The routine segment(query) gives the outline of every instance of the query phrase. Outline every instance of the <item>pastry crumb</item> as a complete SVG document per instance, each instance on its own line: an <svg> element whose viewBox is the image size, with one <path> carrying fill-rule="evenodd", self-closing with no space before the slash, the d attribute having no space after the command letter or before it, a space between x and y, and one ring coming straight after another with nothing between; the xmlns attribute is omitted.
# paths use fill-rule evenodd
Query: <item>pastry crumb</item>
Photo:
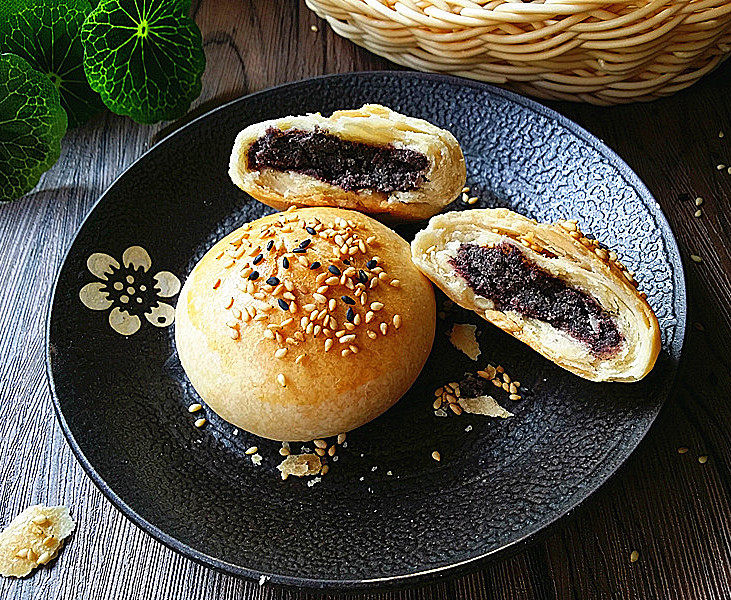
<svg viewBox="0 0 731 600"><path fill-rule="evenodd" d="M251 454L251 459L252 463L256 466L260 466L262 462L262 457L260 454L256 453L252 455Z"/></svg>
<svg viewBox="0 0 731 600"><path fill-rule="evenodd" d="M469 425L465 428L465 432L471 432L473 428L472 425Z"/></svg>
<svg viewBox="0 0 731 600"><path fill-rule="evenodd" d="M484 395L473 398L460 398L458 401L463 410L468 413L482 415L492 417L508 418L514 416L513 413L506 410L499 405L492 396Z"/></svg>
<svg viewBox="0 0 731 600"><path fill-rule="evenodd" d="M0 575L7 577L23 577L42 564L46 564L55 558L64 541L74 531L75 525L66 506L47 507L39 504L29 507L19 514L0 534Z"/></svg>
<svg viewBox="0 0 731 600"><path fill-rule="evenodd" d="M312 487L321 481L323 479L320 477L314 477L314 478L307 482L308 487Z"/></svg>
<svg viewBox="0 0 731 600"><path fill-rule="evenodd" d="M461 351L472 360L477 360L481 353L479 345L476 338L476 332L477 328L476 325L455 323L452 328L449 338L454 347Z"/></svg>
<svg viewBox="0 0 731 600"><path fill-rule="evenodd" d="M277 467L281 474L282 479L287 479L290 475L300 477L318 474L322 467L322 463L320 457L315 454L308 453L304 454L288 455Z"/></svg>
<svg viewBox="0 0 731 600"><path fill-rule="evenodd" d="M262 586L268 581L269 577L265 575L261 575L258 582L260 586Z"/></svg>

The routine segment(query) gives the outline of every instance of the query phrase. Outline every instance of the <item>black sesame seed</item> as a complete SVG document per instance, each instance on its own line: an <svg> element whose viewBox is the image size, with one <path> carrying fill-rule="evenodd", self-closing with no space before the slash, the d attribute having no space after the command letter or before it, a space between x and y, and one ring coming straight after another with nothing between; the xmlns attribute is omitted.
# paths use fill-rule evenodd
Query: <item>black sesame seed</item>
<svg viewBox="0 0 731 600"><path fill-rule="evenodd" d="M278 304L284 311L289 310L289 306L287 302L280 298L279 300L278 298Z"/></svg>
<svg viewBox="0 0 731 600"><path fill-rule="evenodd" d="M254 280L258 279L259 275L259 272L257 271L253 271L248 277L248 279L253 281Z"/></svg>
<svg viewBox="0 0 731 600"><path fill-rule="evenodd" d="M306 248L303 248L299 247L292 250L293 253L304 253L306 252Z"/></svg>
<svg viewBox="0 0 731 600"><path fill-rule="evenodd" d="M334 275L339 276L341 275L341 271L338 267L334 265L330 265L327 270Z"/></svg>
<svg viewBox="0 0 731 600"><path fill-rule="evenodd" d="M306 226L306 231L310 234L312 235L316 235L316 230L313 228L308 226L307 228Z"/></svg>
<svg viewBox="0 0 731 600"><path fill-rule="evenodd" d="M274 242L275 241L271 240L267 243L266 250L269 251L273 248Z"/></svg>
<svg viewBox="0 0 731 600"><path fill-rule="evenodd" d="M320 262L316 261L309 266L309 269L314 270L320 268L321 264Z"/></svg>
<svg viewBox="0 0 731 600"><path fill-rule="evenodd" d="M268 285L275 286L279 284L281 282L280 281L277 277L273 276L266 280L266 282Z"/></svg>
<svg viewBox="0 0 731 600"><path fill-rule="evenodd" d="M378 263L375 259L371 259L366 263L366 267L369 269L372 269L376 267Z"/></svg>
<svg viewBox="0 0 731 600"><path fill-rule="evenodd" d="M348 296L343 295L342 297L341 295L341 300L345 303L349 305L353 305L355 304L355 300L354 300Z"/></svg>
<svg viewBox="0 0 731 600"><path fill-rule="evenodd" d="M353 307L349 307L346 314L346 319L348 322L352 322L354 319L355 314L352 308Z"/></svg>
<svg viewBox="0 0 731 600"><path fill-rule="evenodd" d="M305 248L309 246L311 242L311 239L305 239L307 240L303 240L299 245L300 248Z"/></svg>
<svg viewBox="0 0 731 600"><path fill-rule="evenodd" d="M284 269L288 269L289 267L289 261L287 257L283 257L282 264Z"/></svg>
<svg viewBox="0 0 731 600"><path fill-rule="evenodd" d="M366 273L362 270L359 270L358 276L359 280L359 282L363 283L367 283L368 281L368 277Z"/></svg>
<svg viewBox="0 0 731 600"><path fill-rule="evenodd" d="M346 258L345 260L344 258L342 262L347 265L350 266L351 264L350 260Z"/></svg>
<svg viewBox="0 0 731 600"><path fill-rule="evenodd" d="M255 257L252 262L255 265L259 264L263 259L263 254L260 253L260 254Z"/></svg>

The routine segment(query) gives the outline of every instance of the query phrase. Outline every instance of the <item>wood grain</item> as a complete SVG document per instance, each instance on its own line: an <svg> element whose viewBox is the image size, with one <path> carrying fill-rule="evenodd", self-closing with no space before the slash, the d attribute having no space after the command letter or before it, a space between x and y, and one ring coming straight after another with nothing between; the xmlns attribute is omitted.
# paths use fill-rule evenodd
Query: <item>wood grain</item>
<svg viewBox="0 0 731 600"><path fill-rule="evenodd" d="M416 589L347 597L403 599L577 599L590 598L714 600L731 597L731 478L729 473L731 398L731 252L727 241L731 232L731 175L716 170L717 163L731 164L731 70L728 65L694 87L674 97L649 104L610 108L562 104L553 106L606 141L641 176L661 204L677 236L686 264L689 305L689 330L676 391L643 443L617 475L585 504L542 537L509 558L486 566L474 574ZM66 599L305 599L312 595L239 580L204 568L163 547L123 518L103 497L78 467L55 421L45 374L43 332L53 279L77 227L100 193L151 144L189 119L239 95L281 83L324 73L393 68L390 64L339 38L300 3L289 0L210 0L194 3L193 13L203 33L208 65L201 95L189 116L174 124L146 127L106 113L65 137L61 159L26 199L0 209L0 394L3 410L0 431L0 524L4 525L30 502L66 503L78 521L78 529L56 564L21 581L0 581L0 598L9 600ZM696 195L704 198L702 218L693 217ZM638 563L628 560L633 549L641 553ZM690 253L703 257L700 264L689 261ZM699 464L698 455L708 455L708 463ZM681 445L690 448L686 455L676 452Z"/></svg>

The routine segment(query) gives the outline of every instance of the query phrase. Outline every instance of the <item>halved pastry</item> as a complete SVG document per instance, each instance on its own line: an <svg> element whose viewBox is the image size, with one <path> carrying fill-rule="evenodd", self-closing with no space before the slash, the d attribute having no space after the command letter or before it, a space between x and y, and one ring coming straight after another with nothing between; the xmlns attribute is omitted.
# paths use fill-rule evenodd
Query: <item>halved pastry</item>
<svg viewBox="0 0 731 600"><path fill-rule="evenodd" d="M239 133L235 141L230 160L229 175L236 185L259 201L281 210L291 206L331 206L356 210L394 221L425 219L435 214L457 197L465 183L466 175L464 158L460 146L452 134L423 120L405 116L380 105L368 104L359 109L335 111L330 117L313 114L280 118L251 125Z"/></svg>
<svg viewBox="0 0 731 600"><path fill-rule="evenodd" d="M447 213L433 217L425 230L418 233L412 244L412 256L416 265L456 303L477 313L569 371L592 381L638 381L650 372L662 346L658 321L642 293L638 292L635 281L613 252L601 247L597 241L585 237L573 221L561 221L556 224L542 224L505 209L483 209Z"/></svg>

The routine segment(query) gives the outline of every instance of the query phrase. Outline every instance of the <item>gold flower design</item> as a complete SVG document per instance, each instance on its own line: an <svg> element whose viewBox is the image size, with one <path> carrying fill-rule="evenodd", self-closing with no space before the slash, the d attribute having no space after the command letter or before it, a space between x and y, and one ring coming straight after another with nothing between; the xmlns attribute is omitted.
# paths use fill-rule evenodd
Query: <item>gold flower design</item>
<svg viewBox="0 0 731 600"><path fill-rule="evenodd" d="M121 264L110 255L103 253L94 253L87 259L87 266L90 272L100 280L92 282L82 287L79 293L80 301L91 310L103 311L111 308L108 318L111 328L122 335L129 336L140 330L142 315L155 327L169 327L174 321L175 312L174 307L158 299L176 296L182 287L177 276L168 271L161 271L153 275L150 271L152 262L147 251L139 246L132 246L123 252Z"/></svg>

